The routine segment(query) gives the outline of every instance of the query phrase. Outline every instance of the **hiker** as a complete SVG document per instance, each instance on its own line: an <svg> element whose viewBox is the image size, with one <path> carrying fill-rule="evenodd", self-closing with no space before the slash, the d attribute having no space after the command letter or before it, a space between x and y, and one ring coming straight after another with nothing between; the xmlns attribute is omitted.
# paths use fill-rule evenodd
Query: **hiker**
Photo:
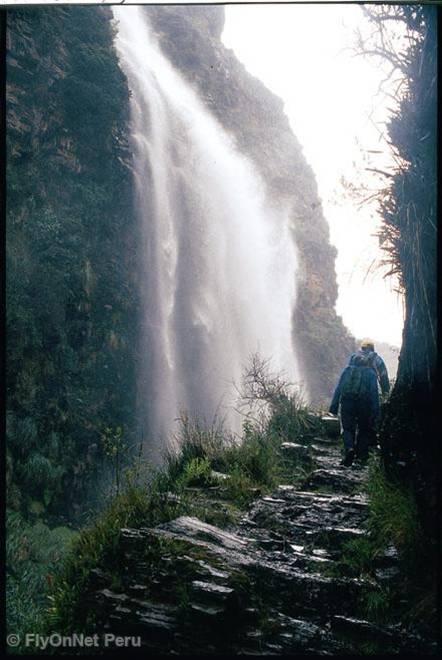
<svg viewBox="0 0 442 660"><path fill-rule="evenodd" d="M350 356L349 365L342 372L329 409L331 413L337 415L340 403L345 454L342 464L348 466L352 465L356 452L358 459L365 462L368 456L368 449L373 440L380 409L379 400L378 379L383 393L388 393L389 389L388 373L383 359L374 352L374 343L367 339L362 341L360 350Z"/></svg>
<svg viewBox="0 0 442 660"><path fill-rule="evenodd" d="M386 366L382 358L374 351L374 342L370 339L366 338L361 341L360 350L352 354L349 361L350 366L357 355L362 355L368 359L370 365L375 371L383 394L388 394L390 389L390 384Z"/></svg>

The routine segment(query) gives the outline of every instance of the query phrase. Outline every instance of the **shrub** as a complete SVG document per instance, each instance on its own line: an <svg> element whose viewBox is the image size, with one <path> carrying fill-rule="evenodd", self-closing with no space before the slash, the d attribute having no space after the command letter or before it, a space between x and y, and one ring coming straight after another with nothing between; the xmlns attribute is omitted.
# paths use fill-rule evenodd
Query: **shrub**
<svg viewBox="0 0 442 660"><path fill-rule="evenodd" d="M392 595L388 588L378 588L365 592L361 602L363 611L369 619L378 623L385 623L385 619L392 607Z"/></svg>
<svg viewBox="0 0 442 660"><path fill-rule="evenodd" d="M270 372L269 362L254 354L244 372L240 404L240 408L245 411L242 438L238 438L226 431L222 421L215 417L211 425L205 425L185 414L180 415L180 432L175 439L178 449L166 455L167 474L164 478L164 486L173 491L192 485L207 486L213 483L212 469L229 475L225 496L234 500L237 505L244 506L251 498L251 493L274 487L282 475L290 481L290 473L301 475L295 460L288 462L280 452L281 441L290 440L304 441L319 431L320 421L306 406L300 393L287 382L283 375Z"/></svg>
<svg viewBox="0 0 442 660"><path fill-rule="evenodd" d="M398 566L400 572L397 580L391 589L380 589L367 593L363 603L365 614L378 621L388 615L398 621L424 625L435 625L437 596L436 585L430 569L432 552L431 545L425 542L425 536L421 527L415 497L411 486L387 477L382 464L372 458L369 467L369 476L367 487L369 498L369 514L368 527L369 535L365 549L360 544L353 556L353 562L359 561L361 570L365 568L369 569L370 560L374 561L387 547L392 545L397 549L399 561Z"/></svg>
<svg viewBox="0 0 442 660"><path fill-rule="evenodd" d="M24 520L19 513L7 510L6 519L6 601L8 630L23 638L26 633L39 629L42 624L42 614L49 586L60 563L66 555L77 533L66 527L58 527L52 530L40 521L33 525ZM15 650L19 652L26 650L20 647Z"/></svg>
<svg viewBox="0 0 442 660"><path fill-rule="evenodd" d="M380 546L386 546L393 543L402 554L403 558L411 560L415 554L421 536L415 499L411 489L404 485L386 478L383 468L378 462L373 460L370 464L369 479L367 485L370 507L369 528L372 535Z"/></svg>
<svg viewBox="0 0 442 660"><path fill-rule="evenodd" d="M175 438L176 449L168 451L165 456L166 470L171 488L179 480L188 463L196 459L209 459L212 463L216 461L216 457L231 440L229 436L224 430L222 422L216 418L214 420L210 426L203 425L199 420L192 418L186 413L182 413L179 420L180 424L180 429L178 434Z"/></svg>
<svg viewBox="0 0 442 660"><path fill-rule="evenodd" d="M210 462L206 457L204 458L194 458L184 464L184 469L177 481L178 488L190 487L194 486L199 487L209 486L213 484L214 480L211 473L212 472Z"/></svg>
<svg viewBox="0 0 442 660"><path fill-rule="evenodd" d="M319 431L320 419L312 415L304 400L302 389L286 380L283 373L275 373L270 370L270 360L262 358L257 354L252 354L244 371L242 382L242 390L240 396L240 406L250 416L254 410L258 409L268 434L277 436L283 441L301 440L305 437Z"/></svg>
<svg viewBox="0 0 442 660"><path fill-rule="evenodd" d="M226 496L230 499L237 503L239 507L245 506L253 500L257 493L254 482L250 478L241 468L237 463L231 469L227 483Z"/></svg>
<svg viewBox="0 0 442 660"><path fill-rule="evenodd" d="M373 563L380 550L371 538L364 537L349 540L344 544L342 550L342 557L340 563L341 570L346 574L357 577L363 574L370 574L373 569Z"/></svg>
<svg viewBox="0 0 442 660"><path fill-rule="evenodd" d="M218 425L205 428L197 421L190 421L186 416L181 423L185 433L180 440L180 451L176 454L169 454L167 458L167 468L170 488L174 489L187 485L198 485L203 486L212 485L214 481L212 470L218 471L228 475L242 473L251 484L257 485L274 486L279 459L277 449L281 441L273 434L267 433L257 425L253 426L249 421L245 421L242 441L237 441L231 434L222 432L222 427Z"/></svg>

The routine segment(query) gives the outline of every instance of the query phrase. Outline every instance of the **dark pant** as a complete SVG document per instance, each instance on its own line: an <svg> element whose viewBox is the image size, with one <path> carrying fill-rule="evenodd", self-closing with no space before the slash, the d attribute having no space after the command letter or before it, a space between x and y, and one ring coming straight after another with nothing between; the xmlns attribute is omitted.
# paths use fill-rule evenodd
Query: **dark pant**
<svg viewBox="0 0 442 660"><path fill-rule="evenodd" d="M375 420L369 405L363 401L343 399L341 401L341 421L343 429L343 435L345 450L354 449L359 457L365 459L368 455L368 447L374 442L375 434Z"/></svg>

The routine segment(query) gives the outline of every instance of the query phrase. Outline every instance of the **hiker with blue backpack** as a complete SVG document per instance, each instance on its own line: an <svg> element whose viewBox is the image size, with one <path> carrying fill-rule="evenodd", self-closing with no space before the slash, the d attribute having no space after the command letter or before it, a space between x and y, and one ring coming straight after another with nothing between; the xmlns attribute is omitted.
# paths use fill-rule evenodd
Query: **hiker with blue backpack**
<svg viewBox="0 0 442 660"><path fill-rule="evenodd" d="M332 414L337 415L339 407L343 432L345 454L342 464L350 467L355 457L365 462L368 457L368 450L374 439L376 427L380 412L379 393L378 382L383 394L388 394L390 387L387 369L383 360L374 350L374 342L368 339L361 341L360 350L352 354L348 365L343 370L333 396L329 410Z"/></svg>

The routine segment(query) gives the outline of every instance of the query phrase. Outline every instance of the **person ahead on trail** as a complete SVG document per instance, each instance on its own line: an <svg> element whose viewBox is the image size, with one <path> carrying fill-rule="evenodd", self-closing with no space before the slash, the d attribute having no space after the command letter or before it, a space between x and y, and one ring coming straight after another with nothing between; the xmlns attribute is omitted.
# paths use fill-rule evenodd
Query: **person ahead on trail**
<svg viewBox="0 0 442 660"><path fill-rule="evenodd" d="M388 394L390 389L390 384L386 366L383 360L374 350L374 342L369 339L363 339L360 346L360 350L350 356L349 364L351 366L356 357L362 355L363 357L368 359L369 364L375 371L383 394Z"/></svg>
<svg viewBox="0 0 442 660"><path fill-rule="evenodd" d="M380 410L378 379L383 393L388 393L389 389L388 373L384 362L374 351L374 344L369 340L364 340L361 344L361 349L351 356L347 367L343 370L333 396L329 411L336 416L340 404L345 454L343 464L347 466L351 465L357 452L357 457L365 461L368 455L368 448L373 437Z"/></svg>

